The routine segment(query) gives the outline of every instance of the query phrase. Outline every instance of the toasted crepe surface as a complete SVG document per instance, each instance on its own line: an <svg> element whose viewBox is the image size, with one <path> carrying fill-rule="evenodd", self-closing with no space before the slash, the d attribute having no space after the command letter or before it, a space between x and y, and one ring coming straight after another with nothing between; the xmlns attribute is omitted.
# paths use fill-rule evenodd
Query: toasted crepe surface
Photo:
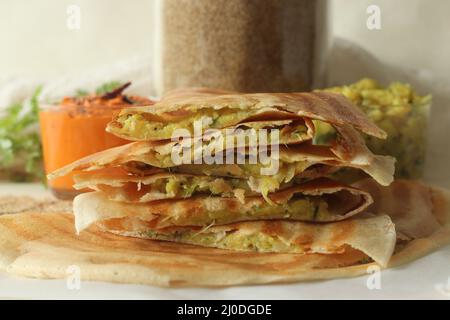
<svg viewBox="0 0 450 320"><path fill-rule="evenodd" d="M367 208L372 202L371 196L366 192L324 178L297 185L271 194L270 198L277 206L272 208L273 212L280 207L282 213L272 214L270 207L262 196L248 197L242 204L237 198L227 198L204 196L193 197L179 200L161 200L148 203L129 203L110 201L105 193L99 192L85 193L77 196L74 200L74 208L77 230L80 231L95 222L114 218L135 217L147 222L155 229L159 229L171 226L204 226L212 223L223 224L239 221L262 219L276 219L285 218L288 213L284 209L284 204L296 194L303 196L319 196L327 200L330 216L317 217L318 221L325 222L342 220L359 213ZM310 217L295 216L292 211L289 218L310 221ZM254 207L259 207L267 209L260 214L252 213Z"/></svg>
<svg viewBox="0 0 450 320"><path fill-rule="evenodd" d="M93 228L79 236L75 235L72 216L68 214L51 214L33 213L0 217L0 268L15 275L39 278L67 278L67 267L74 265L80 266L82 280L103 281L168 286L223 286L294 281L349 276L364 272L360 266L341 269L336 267L352 265L363 259L365 255L354 249L343 255L311 255L277 254L245 253L148 240L116 236Z"/></svg>
<svg viewBox="0 0 450 320"><path fill-rule="evenodd" d="M381 138L386 138L386 133L374 124L355 106L343 96L338 94L313 92L309 93L261 93L247 94L227 93L213 89L199 88L201 89L183 89L168 93L161 101L151 106L143 107L126 108L119 114L144 114L155 115L166 121L170 121L171 117L179 116L180 112L185 114L188 110L197 111L204 109L222 110L226 108L238 110L257 110L264 111L267 120L279 120L279 115L288 113L295 116L316 119L339 125L348 124L368 134ZM108 126L108 130L114 133L120 124L113 120Z"/></svg>
<svg viewBox="0 0 450 320"><path fill-rule="evenodd" d="M315 130L313 122L308 119L302 120L289 120L259 121L243 122L233 126L220 129L215 129L214 132L216 135L219 131L223 136L228 138L242 136L252 136L260 129L266 129L268 134L274 129L279 129L279 144L296 144L313 139L315 134ZM147 141L135 137L121 134L114 132L115 135L130 141ZM172 136L159 139L160 140L170 140ZM293 135L296 130L299 134ZM183 138L188 139L188 136ZM183 127L179 128L183 130ZM208 137L208 134L204 135Z"/></svg>
<svg viewBox="0 0 450 320"><path fill-rule="evenodd" d="M146 239L163 240L238 251L255 252L323 254L334 254L339 253L343 254L350 248L359 250L381 265L386 266L395 248L396 238L395 228L388 215L368 215L353 219L349 219L335 223L317 224L288 221L260 221L235 223L207 228L180 227L172 227L156 231L149 230L146 224L138 219L114 219L97 224L103 229L116 234ZM188 232L189 237L181 237ZM224 239L231 240L226 242L220 241ZM208 240L202 242L202 237Z"/></svg>
<svg viewBox="0 0 450 320"><path fill-rule="evenodd" d="M388 187L383 187L376 183L371 179L367 179L355 183L353 186L370 193L375 200L367 209L368 212L379 214L389 213L389 214L396 226L397 233L404 239L413 239L422 238L434 233L444 226L450 224L450 215L445 209L448 204L446 201L450 198L450 194L448 190L432 188L422 183L405 180L396 180L393 184Z"/></svg>
<svg viewBox="0 0 450 320"><path fill-rule="evenodd" d="M373 155L362 142L358 134L352 128L344 127L339 130L346 133L345 146L332 148L307 144L284 146L280 146L279 159L288 163L291 162L307 161L312 164L321 163L332 166L343 167L353 167L364 171L385 186L392 182L394 170L394 159L390 157L384 156ZM51 173L47 176L50 180L57 177L65 175L72 171L87 171L101 169L107 167L121 166L131 162L137 162L147 164L157 171L158 167L161 168L173 167L174 165L171 160L171 153L176 142L166 141L159 142L134 142L121 146L99 152L78 160L59 169ZM164 164L161 164L161 157L165 158Z"/></svg>
<svg viewBox="0 0 450 320"><path fill-rule="evenodd" d="M242 198L250 196L260 196L260 192L252 191L245 179L236 179L242 184L234 189L230 178L201 175L184 174L163 172L145 176L112 173L99 171L97 172L83 172L74 176L74 188L80 190L88 188L97 191L103 191L110 200L125 202L147 202L157 200L186 198L189 194L181 196L182 192L177 192L178 194L173 195L155 188L159 181L169 179L181 181L186 181L183 183L189 183L189 179L194 179L210 187L225 185L222 189L221 193L214 192L210 193L212 195L226 197L236 197L242 202L241 198L236 196L235 191L242 192ZM332 167L324 166L310 167L300 175L302 181L310 181L333 173L336 169ZM292 186L292 183L285 183L280 185L279 191ZM194 190L191 195L203 194Z"/></svg>
<svg viewBox="0 0 450 320"><path fill-rule="evenodd" d="M325 255L315 254L269 254L236 252L225 250L204 248L173 243L120 237L112 234L101 232L95 227L89 229L77 237L75 233L72 214L40 213L6 215L0 216L0 268L15 275L39 278L66 278L68 266L75 265L80 266L82 279L88 280L155 285L167 287L196 286L219 287L237 285L277 283L289 283L299 281L351 277L367 274L368 268L376 263L357 264L366 256L355 250L349 250L344 254ZM424 224L428 222L422 219L436 219L440 226L422 232L420 236L414 231L415 237L401 244L389 262L388 267L396 267L423 256L450 242L450 191L428 187L416 182L401 182L403 192L395 197L397 203L403 201L404 207L417 208L416 203L427 204L428 208L421 206L419 210L403 210L403 219L412 219ZM386 202L384 210L395 210L395 203L390 202L391 208ZM399 221L394 213L391 218L395 221ZM407 226L403 226L402 232L407 232Z"/></svg>

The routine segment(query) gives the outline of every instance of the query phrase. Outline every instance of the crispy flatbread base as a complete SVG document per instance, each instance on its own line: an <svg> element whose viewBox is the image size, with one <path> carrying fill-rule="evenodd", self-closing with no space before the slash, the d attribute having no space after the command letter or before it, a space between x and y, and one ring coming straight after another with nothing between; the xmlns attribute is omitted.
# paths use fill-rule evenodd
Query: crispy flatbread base
<svg viewBox="0 0 450 320"><path fill-rule="evenodd" d="M155 285L167 287L192 286L225 286L251 284L282 283L289 282L350 277L366 274L368 267L375 264L357 264L367 256L357 250L349 250L343 254L271 254L235 252L227 250L213 249L165 242L122 237L100 231L96 228L92 228L78 237L74 233L72 216L67 214L21 214L14 216L4 216L0 218L0 268L14 275L38 278L66 278L69 266L79 266L82 280ZM397 265L423 255L449 239L436 235L420 243L413 242L391 258L390 266Z"/></svg>
<svg viewBox="0 0 450 320"><path fill-rule="evenodd" d="M388 187L381 186L371 179L367 179L358 182L353 185L371 194L375 201L367 209L367 211L376 214L383 214L388 213L395 224L397 233L402 238L408 240L423 238L438 231L444 225L450 224L450 214L444 209L447 205L446 198L450 198L449 191L445 190L432 188L422 183L405 180L397 180Z"/></svg>
<svg viewBox="0 0 450 320"><path fill-rule="evenodd" d="M346 254L348 250L356 249L364 253L385 268L395 248L396 240L395 227L388 215L368 216L327 224L316 224L288 221L261 221L234 223L229 225L215 226L206 229L187 227L180 228L176 227L161 229L156 233L148 228L146 224L138 219L116 219L100 222L98 226L106 231L121 235L145 239L160 240L218 248L236 251L250 252L312 254ZM184 238L180 235L188 231L193 237ZM270 237L272 241L266 238L258 242L258 237ZM210 242L203 242L201 237L206 237ZM227 240L221 241L228 237L232 237Z"/></svg>
<svg viewBox="0 0 450 320"><path fill-rule="evenodd" d="M226 250L212 249L173 243L122 237L100 231L94 227L79 236L75 235L72 216L68 214L46 214L36 213L0 217L0 268L14 275L38 278L67 278L69 266L79 266L82 280L154 285L168 287L193 286L225 286L249 284L256 284L330 278L356 275L365 273L365 266L339 268L352 265L365 258L364 254L356 250L349 250L347 254L329 255L267 254L234 252Z"/></svg>
<svg viewBox="0 0 450 320"><path fill-rule="evenodd" d="M39 278L67 278L69 266L75 265L80 267L82 280L86 280L155 285L166 287L181 287L192 286L217 287L252 284L287 283L299 281L351 277L367 274L369 267L376 263L356 264L366 256L355 250L350 250L344 255L328 255L268 254L233 252L226 250L202 248L187 245L120 237L91 228L79 236L75 234L72 214L54 214L32 213L30 214L4 215L0 217L0 269L5 270L11 274ZM403 198L399 195L396 200L407 202L412 208L417 197L432 199L430 202L418 200L430 206L421 208L421 212L404 211L416 220L418 216L431 215L437 219L439 226L436 230L406 242L398 246L387 267L395 267L421 257L434 250L450 242L450 191L426 187L422 189L422 184L411 182L403 182L411 190L419 189L423 190L414 197Z"/></svg>

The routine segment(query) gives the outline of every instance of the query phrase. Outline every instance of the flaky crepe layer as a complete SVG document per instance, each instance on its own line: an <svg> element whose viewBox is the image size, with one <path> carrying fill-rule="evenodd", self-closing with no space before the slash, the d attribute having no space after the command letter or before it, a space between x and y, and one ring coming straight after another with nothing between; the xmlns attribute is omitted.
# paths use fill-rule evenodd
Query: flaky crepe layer
<svg viewBox="0 0 450 320"><path fill-rule="evenodd" d="M288 283L311 280L341 278L365 275L376 263L367 263L367 255L361 251L348 246L340 254L285 254L242 252L207 248L163 241L155 241L119 236L101 231L94 226L77 236L74 231L73 215L66 213L32 213L0 216L0 269L14 275L38 278L57 278L66 279L68 267L75 265L80 268L80 275L83 281L102 281L154 285L166 287L218 287L255 284ZM375 214L388 214L404 236L397 244L394 255L390 259L386 267L393 268L423 256L450 242L450 192L411 181L399 181L386 188L368 182L377 202L383 202L380 213L375 204L372 209ZM396 194L386 199L385 194Z"/></svg>

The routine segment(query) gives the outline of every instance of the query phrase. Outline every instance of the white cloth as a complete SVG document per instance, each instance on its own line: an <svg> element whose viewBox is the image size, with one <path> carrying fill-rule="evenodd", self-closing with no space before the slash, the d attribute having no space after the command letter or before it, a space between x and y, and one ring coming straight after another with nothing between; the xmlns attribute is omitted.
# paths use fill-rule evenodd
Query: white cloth
<svg viewBox="0 0 450 320"><path fill-rule="evenodd" d="M120 81L122 82L131 81L132 85L127 89L126 93L147 96L152 95L151 66L149 57L135 57L130 59L118 62L112 65L101 66L92 70L87 70L74 74L68 75L49 81L8 76L0 78L0 110L1 110L13 103L20 102L30 97L39 85L43 85L39 100L43 102L49 102L57 100L68 95L72 95L79 89L86 90L92 92L101 84L112 81Z"/></svg>

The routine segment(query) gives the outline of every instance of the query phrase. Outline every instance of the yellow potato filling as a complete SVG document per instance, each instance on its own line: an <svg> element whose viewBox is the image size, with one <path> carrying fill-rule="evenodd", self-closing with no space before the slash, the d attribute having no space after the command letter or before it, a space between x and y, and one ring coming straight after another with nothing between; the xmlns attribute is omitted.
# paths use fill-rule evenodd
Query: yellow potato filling
<svg viewBox="0 0 450 320"><path fill-rule="evenodd" d="M273 219L288 219L306 221L329 221L331 216L338 214L333 208L329 208L327 201L323 198L318 196L301 196L298 198L294 197L284 203L269 205L265 202L257 201L254 205L230 206L226 204L219 208L208 208L208 205L191 215L172 215L165 218L169 224L183 226L190 225L201 226L206 226L212 223L218 225L230 223L237 221Z"/></svg>
<svg viewBox="0 0 450 320"><path fill-rule="evenodd" d="M263 175L261 169L268 166L261 164L202 164L182 165L170 168L169 172L199 175L205 175L211 177L224 177L232 179L219 179L213 184L209 184L214 180L210 179L192 178L187 182L181 184L174 177L165 189L166 193L179 197L188 197L197 192L209 192L213 194L218 194L225 193L224 197L231 195L233 189L242 189L246 191L252 191L262 194L270 204L269 193L279 190L281 185L291 182L294 177L300 174L312 165L308 161L291 163L284 162L280 160L278 169L276 173L272 175ZM124 166L127 170L136 174L145 174L145 165L143 166L138 163L130 163ZM170 159L170 156L160 160ZM231 190L227 187L224 185L231 186ZM221 180L221 187L218 186ZM160 192L164 191L159 187Z"/></svg>
<svg viewBox="0 0 450 320"><path fill-rule="evenodd" d="M219 111L205 109L196 112L191 115L175 121L167 122L148 119L145 115L139 114L127 114L119 116L116 121L121 125L120 128L113 128L114 133L124 136L131 137L137 140L148 140L171 139L177 129L187 129L191 136L194 136L194 122L202 120L203 124L202 129L222 129L239 125L243 129L253 128L256 130L264 128L270 129L275 127L263 121L264 125L259 125L256 121L251 124L243 123L257 114L256 110L247 111L232 109L223 109ZM288 125L289 130L280 131L280 143L289 143L293 141L303 140L307 138L308 128L303 122L296 122L290 126ZM283 125L277 128L282 129Z"/></svg>
<svg viewBox="0 0 450 320"><path fill-rule="evenodd" d="M422 96L417 94L409 84L395 82L386 87L382 86L373 79L365 78L352 84L325 89L323 90L342 94L350 100L358 107L378 126L388 133L386 141L365 135L367 145L375 154L388 155L396 157L396 177L405 178L421 178L423 171L426 152L426 132L431 100L431 95ZM353 172L356 176L358 172Z"/></svg>
<svg viewBox="0 0 450 320"><path fill-rule="evenodd" d="M304 247L276 236L273 236L262 233L252 234L246 234L234 231L228 232L222 232L216 233L205 231L207 232L197 232L190 230L183 230L170 233L163 233L156 231L146 231L141 233L140 236L157 240L170 241L174 241L188 244L232 250L241 251L271 252L296 253L305 253L305 248Z"/></svg>
<svg viewBox="0 0 450 320"><path fill-rule="evenodd" d="M146 118L140 114L125 114L118 117L117 122L121 124L121 128L116 130L119 134L132 137L139 140L170 139L176 129L187 129L192 135L194 132L194 122L203 119L208 128L218 129L233 126L255 114L257 111L246 111L231 109L223 109L219 111L204 109L195 112L174 122L166 122L151 120Z"/></svg>

